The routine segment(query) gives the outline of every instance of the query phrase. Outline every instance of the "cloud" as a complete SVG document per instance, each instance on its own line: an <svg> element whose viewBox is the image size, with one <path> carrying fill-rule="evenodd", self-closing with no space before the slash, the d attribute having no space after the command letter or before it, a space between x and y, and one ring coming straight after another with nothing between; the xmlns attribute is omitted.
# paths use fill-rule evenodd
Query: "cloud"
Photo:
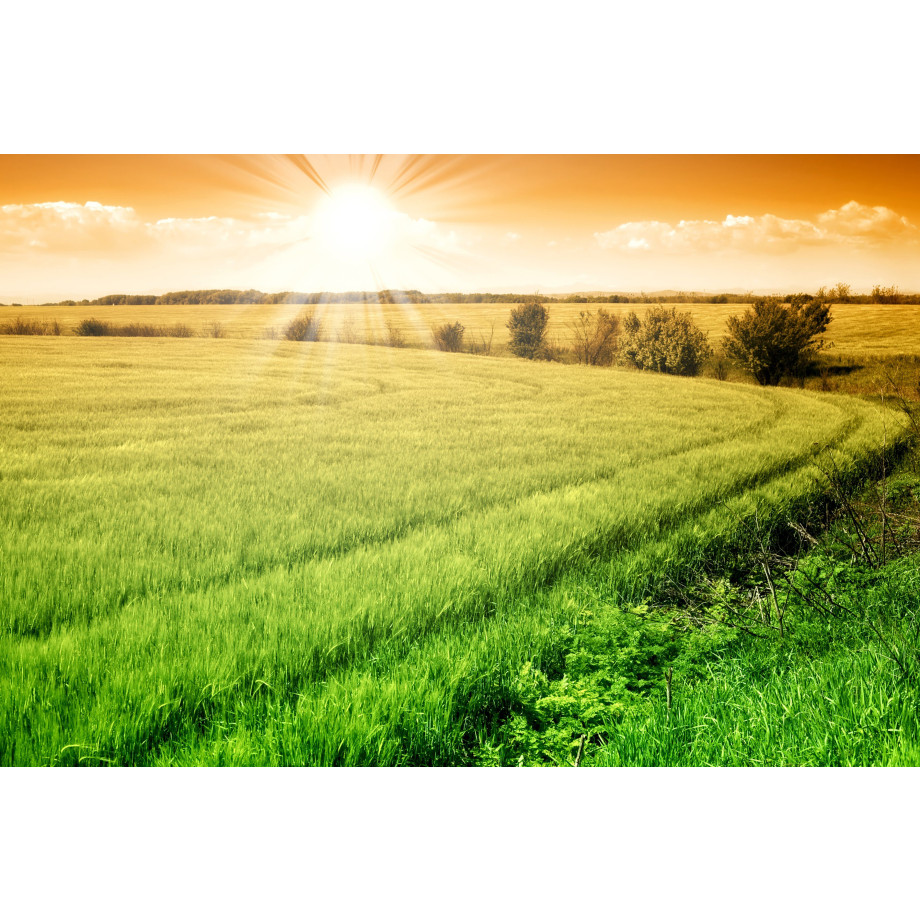
<svg viewBox="0 0 920 920"><path fill-rule="evenodd" d="M628 251L705 252L740 250L759 252L790 252L804 246L835 244L870 246L900 240L917 239L917 228L904 217L885 207L870 207L852 200L838 209L822 212L814 221L784 218L771 214L765 214L758 217L727 215L723 221L701 220L682 220L675 224L658 221L627 222L605 232L594 233L594 238L600 248Z"/></svg>
<svg viewBox="0 0 920 920"><path fill-rule="evenodd" d="M214 217L188 219L168 218L153 222L141 221L133 208L101 204L94 201L83 203L59 201L30 204L13 204L0 207L0 239L4 252L43 252L60 253L91 252L103 255L126 249L140 249L160 245L178 245L192 248L203 245L256 245L268 236L290 236L296 222L278 215L264 215L259 223Z"/></svg>
<svg viewBox="0 0 920 920"><path fill-rule="evenodd" d="M28 204L0 205L0 252L6 255L75 254L109 257L131 250L137 253L155 253L194 257L202 253L257 256L270 251L308 243L316 237L315 221L308 215L287 215L270 212L248 219L211 216L195 218L168 217L153 221L142 221L133 208L101 204L92 200L84 203L59 201ZM461 251L462 242L454 231L444 231L434 222L391 211L385 215L387 238L391 246L428 247L450 252Z"/></svg>
<svg viewBox="0 0 920 920"><path fill-rule="evenodd" d="M836 210L830 210L818 215L818 224L839 237L845 236L851 239L862 239L869 242L892 240L915 235L917 228L904 217L884 206L868 207L853 200Z"/></svg>
<svg viewBox="0 0 920 920"><path fill-rule="evenodd" d="M185 252L259 250L266 248L289 246L306 240L310 236L311 226L310 219L304 216L293 217L271 213L261 215L255 220L244 220L211 216L202 218L164 218L145 226L146 236L151 243L158 247Z"/></svg>
<svg viewBox="0 0 920 920"><path fill-rule="evenodd" d="M58 201L32 204L13 204L0 206L0 247L5 252L17 252L43 250L78 251L100 247L118 247L136 240L143 227L132 208L105 205L92 201L82 204Z"/></svg>

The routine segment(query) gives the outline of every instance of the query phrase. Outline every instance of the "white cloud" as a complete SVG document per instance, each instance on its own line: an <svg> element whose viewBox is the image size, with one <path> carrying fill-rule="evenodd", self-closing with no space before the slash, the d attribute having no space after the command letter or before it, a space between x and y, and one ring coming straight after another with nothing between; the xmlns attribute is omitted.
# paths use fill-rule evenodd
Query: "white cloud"
<svg viewBox="0 0 920 920"><path fill-rule="evenodd" d="M125 250L168 252L179 255L194 255L204 250L217 254L224 252L257 251L306 243L315 237L316 223L307 215L285 215L270 211L249 219L212 216L196 218L164 218L154 221L142 221L133 208L107 205L92 201L82 203L59 201L0 206L0 251L7 255L44 252L50 254L91 253L104 258ZM393 211L386 214L386 236L390 246L431 247L448 252L462 250L462 242L454 231L445 231L434 222Z"/></svg>
<svg viewBox="0 0 920 920"><path fill-rule="evenodd" d="M843 244L869 246L900 239L917 239L917 228L904 217L885 207L870 207L851 201L839 209L821 213L815 221L782 218L772 214L753 216L728 214L723 221L701 220L683 220L674 224L657 221L627 222L607 231L593 234L599 248L631 251L653 251L690 252L732 250L772 252L790 252L803 246L829 244Z"/></svg>
<svg viewBox="0 0 920 920"><path fill-rule="evenodd" d="M92 201L82 204L58 201L32 204L13 204L0 206L0 245L5 252L54 249L60 251L84 250L98 246L119 246L137 235L143 228L132 208L105 205Z"/></svg>
<svg viewBox="0 0 920 920"><path fill-rule="evenodd" d="M850 201L839 209L826 211L818 216L819 226L828 228L831 233L872 241L894 239L915 234L917 228L904 217L884 206L867 207L855 201Z"/></svg>

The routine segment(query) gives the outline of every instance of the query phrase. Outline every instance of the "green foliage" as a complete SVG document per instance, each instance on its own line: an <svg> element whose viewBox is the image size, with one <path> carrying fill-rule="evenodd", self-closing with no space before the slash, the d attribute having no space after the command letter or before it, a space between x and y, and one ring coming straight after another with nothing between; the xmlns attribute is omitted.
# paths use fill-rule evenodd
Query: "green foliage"
<svg viewBox="0 0 920 920"><path fill-rule="evenodd" d="M571 609L571 618L555 624L549 634L539 667L532 659L520 666L512 685L510 715L476 757L481 765L516 764L520 765L571 764L581 735L586 737L591 745L603 744L612 728L629 712L646 708L649 691L660 686L663 669L677 656L679 647L676 635L665 620L649 618L646 610L623 610L615 606L601 606L599 614L590 609Z"/></svg>
<svg viewBox="0 0 920 920"><path fill-rule="evenodd" d="M918 655L916 597L920 587L920 556L913 555L870 573L848 565L830 565L819 550L804 561L802 572L790 576L804 590L790 599L786 638L754 638L740 634L734 643L708 657L705 673L693 678L675 677L675 705L669 714L661 703L622 721L609 720L607 740L592 761L598 765L669 766L695 765L772 766L920 765L920 668L904 676L888 645L895 640L916 660ZM830 616L809 580L817 570L831 576L837 613ZM874 627L886 630L881 641Z"/></svg>
<svg viewBox="0 0 920 920"><path fill-rule="evenodd" d="M463 348L465 327L458 321L451 323L445 323L432 330L432 334L435 345L440 351L451 352L460 352Z"/></svg>
<svg viewBox="0 0 920 920"><path fill-rule="evenodd" d="M806 365L813 360L820 345L818 338L826 329L831 319L829 304L816 300L804 301L796 296L788 305L775 298L760 299L741 316L730 316L727 321L728 334L723 338L723 346L728 356L737 360L749 371L761 385L777 385L784 376L801 373Z"/></svg>
<svg viewBox="0 0 920 920"><path fill-rule="evenodd" d="M757 598L770 596L760 544L738 544L734 562L714 581L699 572L695 577L706 591L683 587L684 606L622 609L602 601L555 626L548 648L520 667L508 716L479 753L478 762L493 764L570 763L578 737L587 738L584 763L604 765L852 765L920 763L920 612L915 601L920 589L916 528L920 515L915 476L902 472L854 502L855 516L841 510L829 530L806 555L773 556L778 597L786 622L785 631L761 618L744 630L724 625L737 618L738 606L763 607ZM854 563L852 530L857 527L875 543L874 560L883 557L885 514L889 514L887 539L902 555L884 564ZM673 673L673 709L666 705L665 672ZM673 594L669 586L658 598Z"/></svg>
<svg viewBox="0 0 920 920"><path fill-rule="evenodd" d="M532 360L541 356L541 350L544 346L546 329L549 317L548 309L541 303L531 302L514 307L506 324L509 331L509 349L514 355Z"/></svg>
<svg viewBox="0 0 920 920"><path fill-rule="evenodd" d="M626 317L623 324L624 333L621 342L621 352L627 360L640 369L684 376L694 376L700 373L703 363L713 354L706 335L696 324L689 312L678 313L675 307L669 308L659 306L648 308L642 321L632 310Z"/></svg>

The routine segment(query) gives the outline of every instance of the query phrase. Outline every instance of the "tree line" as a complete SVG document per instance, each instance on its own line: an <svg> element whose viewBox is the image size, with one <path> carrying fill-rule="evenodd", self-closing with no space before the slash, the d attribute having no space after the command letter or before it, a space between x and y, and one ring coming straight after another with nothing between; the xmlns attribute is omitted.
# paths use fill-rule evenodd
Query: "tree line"
<svg viewBox="0 0 920 920"><path fill-rule="evenodd" d="M469 293L424 294L416 290L347 291L343 292L287 292L267 293L256 290L208 289L169 292L161 295L144 295L112 294L92 300L65 300L48 306L139 306L162 305L226 305L241 304L270 305L289 304L312 305L346 303L373 304L514 303L524 300L550 302L554 299L540 295Z"/></svg>
<svg viewBox="0 0 920 920"><path fill-rule="evenodd" d="M93 300L65 300L48 306L115 306L255 304L260 305L294 304L311 305L346 303L377 304L495 304L501 303L584 304L753 304L763 298L752 293L705 293L684 291L655 293L575 294L552 296L536 294L453 293L425 294L417 290L397 290L329 292L286 292L266 293L258 290L208 289L178 291L157 295L112 294ZM820 287L815 294L793 293L778 295L784 301L796 300L856 304L920 304L920 294L903 293L895 286L876 285L869 294L854 294L849 284L841 282L831 288Z"/></svg>

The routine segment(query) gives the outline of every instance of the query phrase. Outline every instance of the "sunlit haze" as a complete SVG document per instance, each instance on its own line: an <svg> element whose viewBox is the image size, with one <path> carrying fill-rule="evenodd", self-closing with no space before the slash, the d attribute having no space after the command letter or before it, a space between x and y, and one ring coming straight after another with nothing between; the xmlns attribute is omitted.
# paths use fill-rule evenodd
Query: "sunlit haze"
<svg viewBox="0 0 920 920"><path fill-rule="evenodd" d="M327 198L321 200L315 211L313 226L314 234L318 243L329 250L332 255L347 260L356 260L377 258L381 256L394 235L394 220L398 220L398 215L379 191L369 185L351 184L332 190Z"/></svg>
<svg viewBox="0 0 920 920"><path fill-rule="evenodd" d="M0 156L0 303L92 298L109 293L160 293L176 289L255 288L268 292L402 289L497 292L810 290L844 281L860 292L880 283L910 291L920 289L920 187L917 156L156 156Z"/></svg>

